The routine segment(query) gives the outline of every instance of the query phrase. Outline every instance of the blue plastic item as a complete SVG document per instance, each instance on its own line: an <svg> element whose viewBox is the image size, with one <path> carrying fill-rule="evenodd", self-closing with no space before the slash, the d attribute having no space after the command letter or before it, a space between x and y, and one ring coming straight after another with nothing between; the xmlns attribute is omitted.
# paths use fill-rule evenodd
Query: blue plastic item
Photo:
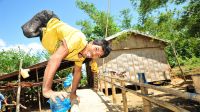
<svg viewBox="0 0 200 112"><path fill-rule="evenodd" d="M137 73L138 74L138 78L139 82L141 77L143 81L142 83L149 83L146 81L145 74L146 73Z"/></svg>
<svg viewBox="0 0 200 112"><path fill-rule="evenodd" d="M52 102L54 101L48 100L48 103L50 103L50 108L52 112L64 112L68 111L71 107L70 99L68 98L64 99L64 101L60 100L61 99L57 97L56 99L57 103Z"/></svg>
<svg viewBox="0 0 200 112"><path fill-rule="evenodd" d="M73 76L71 72L66 78L66 80L64 82L64 87L66 88L70 86L72 82L73 78Z"/></svg>

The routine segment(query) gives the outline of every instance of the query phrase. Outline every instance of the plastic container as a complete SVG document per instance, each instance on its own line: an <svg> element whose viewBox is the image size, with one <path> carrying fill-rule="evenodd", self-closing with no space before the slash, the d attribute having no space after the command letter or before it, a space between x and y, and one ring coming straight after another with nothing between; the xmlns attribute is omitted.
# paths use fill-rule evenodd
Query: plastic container
<svg viewBox="0 0 200 112"><path fill-rule="evenodd" d="M65 88L69 87L72 83L73 77L72 73L70 73L66 78L66 80L64 82L64 88Z"/></svg>
<svg viewBox="0 0 200 112"><path fill-rule="evenodd" d="M56 99L57 103L55 103L51 100L48 100L48 103L50 103L50 108L52 112L67 112L71 107L70 99L68 98L67 98L62 101L63 100L59 100L61 99L57 97Z"/></svg>
<svg viewBox="0 0 200 112"><path fill-rule="evenodd" d="M28 71L29 73L30 69L21 69L20 74L21 72L21 74L24 79L29 77Z"/></svg>

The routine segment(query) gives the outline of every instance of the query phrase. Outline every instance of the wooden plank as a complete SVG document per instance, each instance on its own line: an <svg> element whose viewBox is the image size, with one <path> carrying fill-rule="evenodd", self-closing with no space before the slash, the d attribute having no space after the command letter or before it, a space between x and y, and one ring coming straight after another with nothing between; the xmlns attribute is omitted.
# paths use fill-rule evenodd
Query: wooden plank
<svg viewBox="0 0 200 112"><path fill-rule="evenodd" d="M97 94L97 93L90 89L81 89L77 90L77 95L78 95L80 99L79 108L81 112L107 112L109 111L106 105L102 100Z"/></svg>

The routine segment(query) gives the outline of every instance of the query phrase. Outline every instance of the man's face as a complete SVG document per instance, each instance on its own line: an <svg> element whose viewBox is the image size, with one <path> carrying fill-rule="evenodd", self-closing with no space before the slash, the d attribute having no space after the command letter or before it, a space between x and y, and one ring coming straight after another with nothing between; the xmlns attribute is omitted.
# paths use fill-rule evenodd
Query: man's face
<svg viewBox="0 0 200 112"><path fill-rule="evenodd" d="M84 52L84 57L89 58L94 58L92 59L100 58L103 54L104 53L102 47L98 45L93 45L95 44L90 43L85 53Z"/></svg>

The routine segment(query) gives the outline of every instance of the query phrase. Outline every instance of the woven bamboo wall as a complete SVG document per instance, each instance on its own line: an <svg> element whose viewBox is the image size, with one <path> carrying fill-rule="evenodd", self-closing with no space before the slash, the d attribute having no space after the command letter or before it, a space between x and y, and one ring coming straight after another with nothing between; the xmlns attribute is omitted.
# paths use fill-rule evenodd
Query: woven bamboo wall
<svg viewBox="0 0 200 112"><path fill-rule="evenodd" d="M164 80L170 79L170 67L168 63L167 62L163 47L164 49L164 45L160 42L156 40L152 41L150 38L132 35L133 36L117 44L113 42L112 47L113 51L111 53L108 57L104 58L104 66L102 66L103 62L103 59L98 59L97 61L99 68L100 74L102 74L104 70L105 72L103 73L107 73L110 71L114 71L118 73L125 72L125 78L132 79L130 80L138 81L138 78L137 73L145 73L146 80L149 82Z"/></svg>

